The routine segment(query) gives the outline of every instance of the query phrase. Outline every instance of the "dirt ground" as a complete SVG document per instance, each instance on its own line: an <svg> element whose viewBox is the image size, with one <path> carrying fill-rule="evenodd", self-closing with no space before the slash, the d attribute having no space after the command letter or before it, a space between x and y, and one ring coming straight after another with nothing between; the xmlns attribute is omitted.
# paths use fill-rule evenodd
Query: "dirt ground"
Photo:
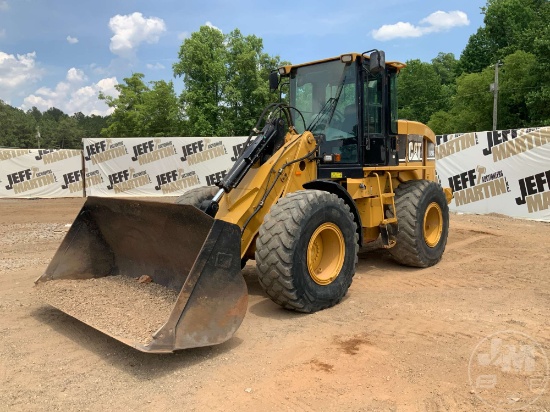
<svg viewBox="0 0 550 412"><path fill-rule="evenodd" d="M526 406L526 410L550 411L550 388L545 354L550 356L550 224L494 216L452 215L448 245L442 261L432 269L413 269L396 265L384 250L369 250L361 252L355 279L345 299L336 307L311 315L298 314L281 309L265 296L254 274L252 263L243 270L250 294L248 313L233 339L218 346L188 350L168 355L150 355L134 350L47 305L33 293L33 281L42 274L84 201L80 199L54 200L0 200L0 410L11 411L162 411L258 410L273 411L491 411L494 405L510 409ZM498 386L478 380L498 378ZM536 387L526 389L526 378Z"/></svg>

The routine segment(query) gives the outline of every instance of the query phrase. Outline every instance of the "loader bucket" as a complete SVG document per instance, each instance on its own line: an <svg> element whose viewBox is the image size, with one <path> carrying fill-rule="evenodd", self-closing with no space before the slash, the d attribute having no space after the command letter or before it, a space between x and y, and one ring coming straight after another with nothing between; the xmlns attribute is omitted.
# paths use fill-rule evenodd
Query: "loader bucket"
<svg viewBox="0 0 550 412"><path fill-rule="evenodd" d="M180 349L213 345L228 340L241 324L247 309L248 294L245 282L240 272L240 228L236 225L212 218L193 206L132 200L89 197L65 237L45 272L35 283L38 295L49 304L112 337L143 352L165 353Z"/></svg>

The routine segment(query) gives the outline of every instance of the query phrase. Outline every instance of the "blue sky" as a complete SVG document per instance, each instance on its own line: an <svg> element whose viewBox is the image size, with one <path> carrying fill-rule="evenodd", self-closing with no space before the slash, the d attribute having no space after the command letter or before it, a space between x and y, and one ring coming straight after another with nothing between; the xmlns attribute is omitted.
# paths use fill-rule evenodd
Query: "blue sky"
<svg viewBox="0 0 550 412"><path fill-rule="evenodd" d="M263 39L265 52L295 63L320 59L352 51L361 52L374 48L385 50L387 60L405 61L411 59L431 60L440 52L452 52L458 58L469 38L484 22L480 8L486 5L486 0L387 0L380 2L360 0L342 0L327 2L317 0L265 2L205 0L198 2L182 0L96 0L92 1L60 0L0 0L0 100L25 110L35 106L42 110L54 106L69 114L80 111L86 114L108 114L108 108L96 97L100 91L113 95L117 92L113 87L135 72L145 73L145 81L160 80L173 80L178 94L183 84L181 78L174 79L172 69L182 41L202 25L208 24L227 34L237 27L244 35L253 34Z"/></svg>

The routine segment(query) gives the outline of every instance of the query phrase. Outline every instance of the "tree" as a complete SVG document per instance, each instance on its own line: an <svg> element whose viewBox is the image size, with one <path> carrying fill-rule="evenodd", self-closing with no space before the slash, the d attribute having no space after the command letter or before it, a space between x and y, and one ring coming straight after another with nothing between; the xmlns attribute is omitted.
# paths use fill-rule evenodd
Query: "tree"
<svg viewBox="0 0 550 412"><path fill-rule="evenodd" d="M144 75L141 73L134 73L131 77L123 79L124 84L117 84L115 87L119 94L118 98L106 95L100 92L99 99L104 100L109 107L115 108L107 123L109 125L101 131L102 136L119 137L135 137L140 136L140 129L142 121L141 117L142 113L143 95L148 89L143 81Z"/></svg>
<svg viewBox="0 0 550 412"><path fill-rule="evenodd" d="M427 123L431 115L437 111L446 107L446 102L444 96L440 77L432 64L423 62L419 60L410 60L406 62L407 66L401 71L398 84L398 88L399 104L400 108L399 117L422 122Z"/></svg>
<svg viewBox="0 0 550 412"><path fill-rule="evenodd" d="M183 77L184 87L180 100L183 111L188 120L187 133L196 136L247 135L255 124L264 107L269 103L278 100L278 96L269 92L268 79L270 71L282 64L278 56L273 57L263 52L263 40L253 35L245 36L237 29L225 36L217 29L204 25L180 46L179 61L173 65L174 76Z"/></svg>
<svg viewBox="0 0 550 412"><path fill-rule="evenodd" d="M454 85L457 76L458 66L458 61L455 57L453 53L447 53L439 52L436 58L432 59L432 64L435 71L439 76L441 80L441 85Z"/></svg>
<svg viewBox="0 0 550 412"><path fill-rule="evenodd" d="M514 128L545 125L550 123L550 47L550 2L546 0L488 0L486 7L481 9L484 16L484 26L471 36L461 55L457 71L471 74L475 73L481 76L462 77L457 80L457 86L463 89L455 99L451 110L453 122L452 128L458 128L458 131L473 130L478 127L492 128L492 94L486 94L483 88L494 81L494 65L499 61L504 62L501 72L498 115L498 128ZM468 93L482 98L479 110L475 111L472 107L480 102L466 103ZM470 85L477 82L480 89L476 92L473 88L467 93L463 92ZM438 115L431 124L439 124L442 117Z"/></svg>
<svg viewBox="0 0 550 412"><path fill-rule="evenodd" d="M469 73L478 72L511 54L518 50L522 50L534 54L540 58L544 56L537 51L537 44L542 39L548 39L549 32L548 27L548 22L550 18L550 3L546 0L487 0L487 6L482 8L485 26L479 28L475 34L471 36L461 55L459 65L460 70Z"/></svg>
<svg viewBox="0 0 550 412"><path fill-rule="evenodd" d="M173 66L174 76L183 77L184 87L180 99L181 105L189 123L188 133L194 136L218 136L222 119L223 87L227 77L225 64L227 53L222 32L217 29L207 26L201 26L198 32L192 33L190 37L184 40L178 55L179 59Z"/></svg>
<svg viewBox="0 0 550 412"><path fill-rule="evenodd" d="M458 65L458 70L461 72L470 73L479 72L493 63L495 54L496 46L489 37L485 28L481 27L472 35L471 35L467 44L461 54Z"/></svg>
<svg viewBox="0 0 550 412"><path fill-rule="evenodd" d="M37 134L37 124L33 117L27 114L23 111L15 108L7 104L0 100L0 123L2 127L0 131L0 147L27 148L33 148L37 147L36 132Z"/></svg>
<svg viewBox="0 0 550 412"><path fill-rule="evenodd" d="M479 73L462 74L457 80L457 93L454 100L454 105L450 112L454 119L453 125L455 129L450 131L454 133L489 130L492 130L493 94L490 91L490 85L494 79L494 69L488 68Z"/></svg>
<svg viewBox="0 0 550 412"><path fill-rule="evenodd" d="M538 73L538 66L536 57L532 54L522 51L518 51L513 54L507 56L504 61L499 82L499 99L498 128L501 129L525 127L531 125L532 115L531 111L526 99L526 95L533 91L533 88L537 81Z"/></svg>
<svg viewBox="0 0 550 412"><path fill-rule="evenodd" d="M87 116L80 112L78 112L72 116L77 122L79 127L83 130L84 137L100 137L102 129L107 127L108 116L101 116L92 114L91 116Z"/></svg>
<svg viewBox="0 0 550 412"><path fill-rule="evenodd" d="M172 82L158 81L150 81L151 88L143 82L144 74L135 72L130 78L124 78L124 83L115 86L119 93L119 97L106 96L100 93L99 98L105 100L109 107L115 108L107 122L107 126L101 130L101 136L131 137L154 136L179 136L182 126L182 122Z"/></svg>
<svg viewBox="0 0 550 412"><path fill-rule="evenodd" d="M263 41L254 35L243 36L237 28L226 37L227 53L227 81L224 87L224 96L226 103L224 112L223 131L229 135L247 135L254 126L264 107L271 102L277 101L278 96L270 93L268 79L270 71L280 64L279 57L271 57L263 51Z"/></svg>
<svg viewBox="0 0 550 412"><path fill-rule="evenodd" d="M532 51L532 42L536 35L533 31L541 28L537 17L537 9L548 1L532 0L488 0L487 5L483 10L485 15L484 21L488 37L495 47L494 51L493 60L502 59L517 50Z"/></svg>
<svg viewBox="0 0 550 412"><path fill-rule="evenodd" d="M152 88L144 93L143 97L142 114L141 118L143 123L141 127L140 134L144 136L179 136L182 131L183 121L172 82L160 81L151 81Z"/></svg>

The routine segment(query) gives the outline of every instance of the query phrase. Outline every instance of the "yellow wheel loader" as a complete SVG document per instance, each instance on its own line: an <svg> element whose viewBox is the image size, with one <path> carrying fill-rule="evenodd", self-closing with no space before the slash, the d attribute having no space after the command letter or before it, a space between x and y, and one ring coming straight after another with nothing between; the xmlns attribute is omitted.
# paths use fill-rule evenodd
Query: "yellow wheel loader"
<svg viewBox="0 0 550 412"><path fill-rule="evenodd" d="M447 242L451 190L440 186L435 175L434 133L422 123L397 120L396 78L403 64L385 61L384 51L372 50L304 64L283 66L269 76L272 90L283 89L290 104L272 104L265 109L236 162L217 186L192 189L174 204L89 197L42 277L36 281L36 290L50 304L140 351L160 353L221 343L229 339L239 327L247 310L247 288L240 270L247 260L255 259L259 281L271 299L282 307L308 313L334 306L345 296L354 275L359 247L379 238L399 264L426 268L440 261Z"/></svg>

